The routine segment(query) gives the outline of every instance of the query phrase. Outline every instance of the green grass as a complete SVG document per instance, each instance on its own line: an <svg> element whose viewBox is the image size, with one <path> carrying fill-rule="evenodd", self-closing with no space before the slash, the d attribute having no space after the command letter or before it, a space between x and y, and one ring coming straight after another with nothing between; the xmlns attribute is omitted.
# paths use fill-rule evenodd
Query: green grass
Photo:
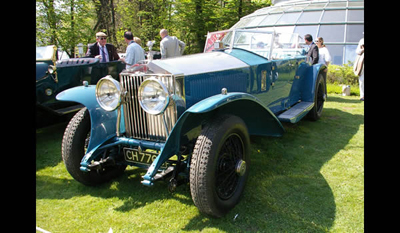
<svg viewBox="0 0 400 233"><path fill-rule="evenodd" d="M167 183L160 182L149 188L140 184L144 170L129 167L123 176L110 182L97 187L87 187L73 180L66 170L61 158L61 141L65 123L37 130L36 167L36 226L51 232L108 232L111 226L114 232L306 232L364 232L364 102L360 102L357 96L343 97L339 95L330 94L324 108L323 116L316 122L304 120L296 124L284 124L286 132L282 138L262 137L252 137L251 173L242 200L229 214L220 219L214 219L199 213L191 199L189 185L178 186L176 193L170 194L167 190Z"/></svg>
<svg viewBox="0 0 400 233"><path fill-rule="evenodd" d="M327 90L328 94L342 94L342 85L327 83ZM359 86L355 85L351 85L350 90L350 94L351 96L355 95L356 96L360 96L360 93Z"/></svg>

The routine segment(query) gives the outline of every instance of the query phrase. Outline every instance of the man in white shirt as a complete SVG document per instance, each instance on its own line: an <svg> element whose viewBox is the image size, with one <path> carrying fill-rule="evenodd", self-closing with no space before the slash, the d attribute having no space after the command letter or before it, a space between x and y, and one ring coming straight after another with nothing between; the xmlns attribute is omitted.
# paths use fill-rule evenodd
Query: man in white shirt
<svg viewBox="0 0 400 233"><path fill-rule="evenodd" d="M161 31L160 29L160 35L162 39L160 43L160 45L161 59L165 59L167 58L181 56L183 53L185 47L185 43L179 40L177 37L173 36L172 37L168 35L168 31L166 29L162 29Z"/></svg>
<svg viewBox="0 0 400 233"><path fill-rule="evenodd" d="M124 33L124 38L126 42L127 44L128 42L128 48L127 46L125 58L123 58L119 59L125 63L126 63L126 69L127 69L131 66L139 62L140 61L145 59L144 52L143 48L139 45L133 40L134 38L132 32L128 31Z"/></svg>

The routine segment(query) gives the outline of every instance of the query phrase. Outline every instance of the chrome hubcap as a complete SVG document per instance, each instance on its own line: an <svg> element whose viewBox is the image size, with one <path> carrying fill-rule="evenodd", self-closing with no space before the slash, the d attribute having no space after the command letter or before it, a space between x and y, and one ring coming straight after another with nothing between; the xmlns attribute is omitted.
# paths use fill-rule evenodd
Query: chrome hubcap
<svg viewBox="0 0 400 233"><path fill-rule="evenodd" d="M243 160L239 160L236 165L236 172L239 176L243 176L245 174L246 170L246 162Z"/></svg>

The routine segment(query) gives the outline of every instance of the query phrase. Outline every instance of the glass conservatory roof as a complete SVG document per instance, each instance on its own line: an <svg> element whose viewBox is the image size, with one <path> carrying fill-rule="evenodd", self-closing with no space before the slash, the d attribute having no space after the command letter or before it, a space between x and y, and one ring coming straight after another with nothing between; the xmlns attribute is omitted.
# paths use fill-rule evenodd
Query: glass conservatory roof
<svg viewBox="0 0 400 233"><path fill-rule="evenodd" d="M306 34L312 34L313 38L322 37L333 58L332 64L340 64L347 63L348 60L353 61L355 57L354 52L360 39L364 37L364 0L297 0L278 2L273 6L262 8L244 17L231 28L272 28L278 32L290 32L299 33L300 37Z"/></svg>

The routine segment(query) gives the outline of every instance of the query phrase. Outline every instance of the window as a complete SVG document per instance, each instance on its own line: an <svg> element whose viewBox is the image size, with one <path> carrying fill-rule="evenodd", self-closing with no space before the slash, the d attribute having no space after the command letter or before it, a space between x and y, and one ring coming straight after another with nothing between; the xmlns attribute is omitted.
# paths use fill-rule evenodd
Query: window
<svg viewBox="0 0 400 233"><path fill-rule="evenodd" d="M354 63L357 54L356 53L356 49L358 45L346 45L345 48L345 56L344 63L348 63L348 61L352 61L350 62Z"/></svg>
<svg viewBox="0 0 400 233"><path fill-rule="evenodd" d="M300 14L300 12L295 12L297 13L285 13L279 20L276 24L278 25L279 24L295 24Z"/></svg>
<svg viewBox="0 0 400 233"><path fill-rule="evenodd" d="M363 35L364 29L364 25L347 25L346 38L346 42L359 42L360 39L364 37L364 33Z"/></svg>
<svg viewBox="0 0 400 233"><path fill-rule="evenodd" d="M313 39L317 38L316 37L318 26L319 25L313 25L311 26L296 26L294 32L299 34L299 35L304 41L304 36L305 34L309 34L313 36Z"/></svg>
<svg viewBox="0 0 400 233"><path fill-rule="evenodd" d="M250 23L249 23L245 26L248 27L258 26L258 24L267 16L263 15L261 16L251 17Z"/></svg>
<svg viewBox="0 0 400 233"><path fill-rule="evenodd" d="M312 3L304 9L307 9L305 10L316 9L321 9L327 4L325 3Z"/></svg>
<svg viewBox="0 0 400 233"><path fill-rule="evenodd" d="M324 7L327 9L332 8L345 8L347 4L347 2L331 2L327 4L328 5Z"/></svg>
<svg viewBox="0 0 400 233"><path fill-rule="evenodd" d="M344 46L342 45L326 45L327 50L328 49L331 56L331 64L340 65L342 65L343 55L343 50Z"/></svg>
<svg viewBox="0 0 400 233"><path fill-rule="evenodd" d="M232 27L234 28L239 28L244 27L249 23L252 18L248 17L250 18L246 18L242 19L237 23Z"/></svg>
<svg viewBox="0 0 400 233"><path fill-rule="evenodd" d="M298 23L318 23L320 19L321 13L321 11L312 11L308 12L303 12L303 13L300 17L298 21Z"/></svg>
<svg viewBox="0 0 400 233"><path fill-rule="evenodd" d="M321 22L344 22L345 20L345 15L346 11L344 10L332 10L330 11L325 11L321 20Z"/></svg>
<svg viewBox="0 0 400 233"><path fill-rule="evenodd" d="M320 30L318 36L319 37L323 37L325 43L326 42L344 42L344 29L345 25L322 25L320 26Z"/></svg>
<svg viewBox="0 0 400 233"><path fill-rule="evenodd" d="M349 8L352 7L362 7L363 9L364 5L364 2L357 2L349 1L349 5L348 3Z"/></svg>
<svg viewBox="0 0 400 233"><path fill-rule="evenodd" d="M349 10L348 13L348 17L347 21L349 22L360 21L364 21L364 10Z"/></svg>
<svg viewBox="0 0 400 233"><path fill-rule="evenodd" d="M277 20L281 17L281 14L274 14L272 15L267 15L267 16L259 25L259 26L274 25Z"/></svg>
<svg viewBox="0 0 400 233"><path fill-rule="evenodd" d="M301 11L307 6L306 4L302 4L300 5L295 5L286 10L285 12Z"/></svg>

